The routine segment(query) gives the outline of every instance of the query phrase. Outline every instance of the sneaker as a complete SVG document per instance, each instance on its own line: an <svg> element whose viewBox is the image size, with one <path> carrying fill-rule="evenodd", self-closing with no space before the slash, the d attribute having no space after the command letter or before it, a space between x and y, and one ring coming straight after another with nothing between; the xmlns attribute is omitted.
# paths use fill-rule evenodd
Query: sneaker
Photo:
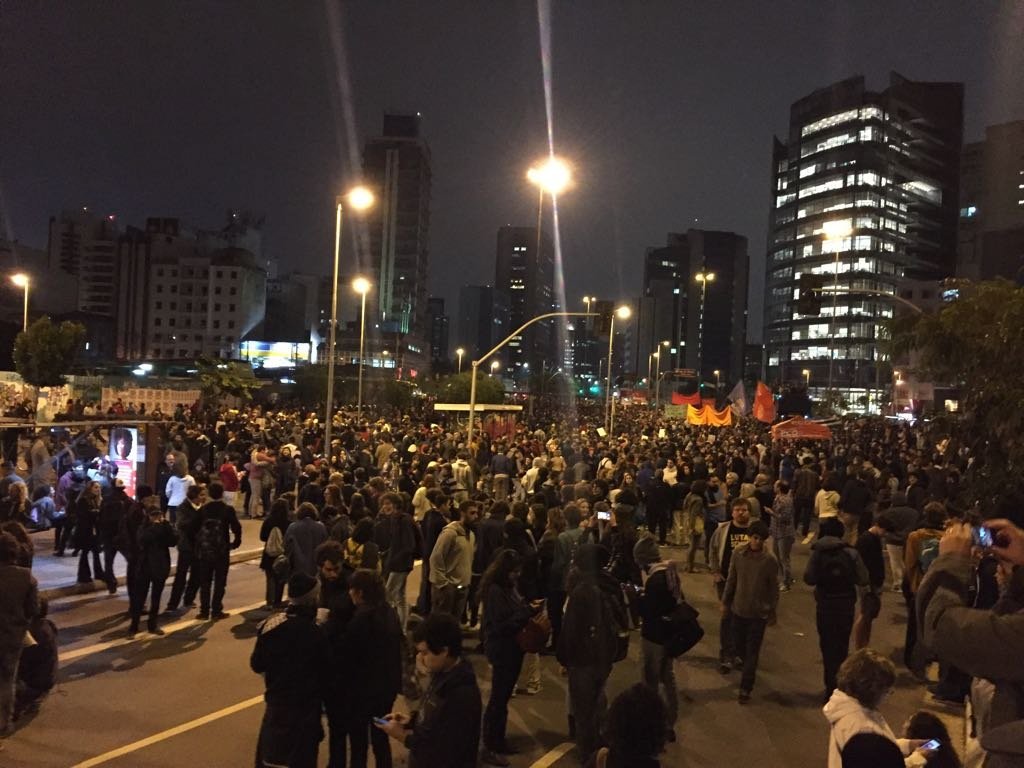
<svg viewBox="0 0 1024 768"><path fill-rule="evenodd" d="M158 627L153 627L148 629L149 634L157 636L164 636L166 633L162 628Z"/></svg>
<svg viewBox="0 0 1024 768"><path fill-rule="evenodd" d="M749 703L751 696L750 691L740 689L738 696L738 702L741 704L745 704Z"/></svg>
<svg viewBox="0 0 1024 768"><path fill-rule="evenodd" d="M742 671L744 664L744 660L739 657L735 657L733 663L733 668L737 670Z"/></svg>
<svg viewBox="0 0 1024 768"><path fill-rule="evenodd" d="M130 627L127 631L127 639L134 639L138 631L137 627Z"/></svg>
<svg viewBox="0 0 1024 768"><path fill-rule="evenodd" d="M782 592L789 592L791 589L789 585L785 584L781 584L779 587L779 591Z"/></svg>
<svg viewBox="0 0 1024 768"><path fill-rule="evenodd" d="M485 748L481 751L480 756L481 762L490 765L504 767L510 766L510 761L503 756L491 750Z"/></svg>
<svg viewBox="0 0 1024 768"><path fill-rule="evenodd" d="M203 621L207 620L211 617L210 616L208 612L199 612L196 617L199 620L203 620Z"/></svg>
<svg viewBox="0 0 1024 768"><path fill-rule="evenodd" d="M212 620L221 620L229 618L229 614L223 611L217 611L212 614Z"/></svg>
<svg viewBox="0 0 1024 768"><path fill-rule="evenodd" d="M719 670L721 674L729 674L732 670L731 664L727 661L721 661L719 665Z"/></svg>

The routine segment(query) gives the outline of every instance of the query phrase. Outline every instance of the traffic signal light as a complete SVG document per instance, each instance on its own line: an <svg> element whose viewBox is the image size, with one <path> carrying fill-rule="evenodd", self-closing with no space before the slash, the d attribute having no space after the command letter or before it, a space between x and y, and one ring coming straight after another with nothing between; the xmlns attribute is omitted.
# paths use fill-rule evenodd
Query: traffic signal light
<svg viewBox="0 0 1024 768"><path fill-rule="evenodd" d="M591 311L599 315L595 318L591 318L594 322L595 335L602 336L609 334L611 330L614 307L614 302L609 300L594 300L591 305Z"/></svg>
<svg viewBox="0 0 1024 768"><path fill-rule="evenodd" d="M820 292L824 284L824 276L810 273L801 273L799 280L799 297L797 301L797 312L802 315L820 315L822 296Z"/></svg>

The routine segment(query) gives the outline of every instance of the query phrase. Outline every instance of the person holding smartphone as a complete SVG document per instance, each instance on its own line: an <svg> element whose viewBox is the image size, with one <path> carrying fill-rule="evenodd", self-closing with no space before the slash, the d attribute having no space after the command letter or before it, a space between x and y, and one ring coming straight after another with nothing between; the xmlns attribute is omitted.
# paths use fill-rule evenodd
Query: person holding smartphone
<svg viewBox="0 0 1024 768"><path fill-rule="evenodd" d="M991 538L968 523L954 522L947 527L939 543L939 555L930 567L917 592L917 617L921 639L942 662L955 666L968 674L992 682L993 692L983 717L976 718L976 732L983 746L986 732L1024 717L1024 708L1019 703L1018 691L1024 682L1024 667L1019 663L1024 650L1024 613L971 608L966 601L973 568L973 555L979 548L989 552L1013 570L1006 588L1007 596L1019 603L1024 596L1024 530L1009 519L1000 518L985 521L982 527L990 533Z"/></svg>

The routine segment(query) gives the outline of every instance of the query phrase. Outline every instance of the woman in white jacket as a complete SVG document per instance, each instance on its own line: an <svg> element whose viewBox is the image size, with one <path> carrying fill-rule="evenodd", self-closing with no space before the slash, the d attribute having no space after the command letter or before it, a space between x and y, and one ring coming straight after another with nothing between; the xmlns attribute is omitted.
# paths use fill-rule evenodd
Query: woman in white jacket
<svg viewBox="0 0 1024 768"><path fill-rule="evenodd" d="M843 663L838 672L837 688L822 710L831 727L828 762L828 768L859 768L866 765L875 768L916 768L927 763L929 752L921 748L924 742L920 740L897 739L878 707L891 691L896 679L895 668L892 662L873 649L865 648L852 653Z"/></svg>

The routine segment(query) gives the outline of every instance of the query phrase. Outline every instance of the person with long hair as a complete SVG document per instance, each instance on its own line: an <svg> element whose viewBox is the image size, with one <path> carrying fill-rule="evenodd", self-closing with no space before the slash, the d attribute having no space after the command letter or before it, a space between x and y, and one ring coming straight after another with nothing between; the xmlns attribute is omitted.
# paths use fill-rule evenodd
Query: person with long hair
<svg viewBox="0 0 1024 768"><path fill-rule="evenodd" d="M953 746L951 737L944 723L932 712L921 710L912 715L906 722L903 729L905 738L912 740L935 740L939 741L939 746L928 755L927 768L962 768L963 764Z"/></svg>
<svg viewBox="0 0 1024 768"><path fill-rule="evenodd" d="M513 549L500 549L482 576L479 591L483 604L483 633L485 653L492 668L491 694L483 716L483 748L481 754L482 761L491 765L506 766L510 763L503 755L511 752L506 742L508 703L513 693L522 667L524 654L515 637L533 615L535 608L525 602L519 592L517 584L522 572L523 558Z"/></svg>
<svg viewBox="0 0 1024 768"><path fill-rule="evenodd" d="M273 567L275 560L284 553L284 538L290 523L288 502L280 497L272 503L269 515L261 522L260 539L265 545L260 561L260 567L265 573L266 589L265 593L266 607L275 608L282 606L284 591L288 576L275 574ZM272 533L275 529L280 532L280 539Z"/></svg>
<svg viewBox="0 0 1024 768"><path fill-rule="evenodd" d="M73 503L75 510L75 526L73 536L73 544L80 552L77 582L82 583L91 583L94 579L103 579L103 573L100 557L97 529L101 499L101 487L99 481L88 482ZM91 554L93 570L90 571L89 562Z"/></svg>
<svg viewBox="0 0 1024 768"><path fill-rule="evenodd" d="M396 611L388 604L384 582L376 571L361 568L356 570L349 579L348 590L355 611L345 630L341 663L348 667L343 677L349 698L347 731L350 749L350 768L366 768L368 744L373 748L375 764L378 768L391 768L392 759L388 735L372 725L373 717L382 718L389 713L401 688L403 634Z"/></svg>

